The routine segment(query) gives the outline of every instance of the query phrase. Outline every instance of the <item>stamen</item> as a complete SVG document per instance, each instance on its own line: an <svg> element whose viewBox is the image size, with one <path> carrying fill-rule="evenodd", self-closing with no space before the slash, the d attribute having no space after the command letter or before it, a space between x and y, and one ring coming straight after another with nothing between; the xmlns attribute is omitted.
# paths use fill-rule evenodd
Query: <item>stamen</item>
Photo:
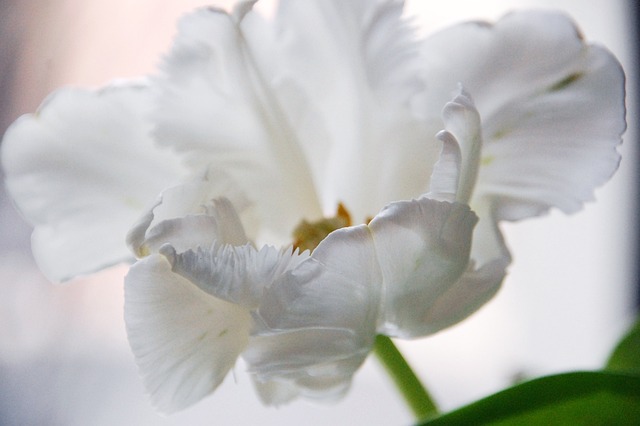
<svg viewBox="0 0 640 426"><path fill-rule="evenodd" d="M338 203L337 210L335 217L326 218L313 222L309 222L304 220L294 229L293 233L294 241L293 246L301 251L309 250L313 251L327 235L338 229L351 226L351 217L349 213L342 203Z"/></svg>

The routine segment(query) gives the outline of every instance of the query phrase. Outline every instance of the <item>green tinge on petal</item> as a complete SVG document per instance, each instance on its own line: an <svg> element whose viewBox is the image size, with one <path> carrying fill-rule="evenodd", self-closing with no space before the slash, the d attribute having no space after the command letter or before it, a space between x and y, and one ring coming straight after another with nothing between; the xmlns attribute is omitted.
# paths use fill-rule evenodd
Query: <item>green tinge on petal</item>
<svg viewBox="0 0 640 426"><path fill-rule="evenodd" d="M610 52L600 46L587 44L574 23L564 14L551 11L519 11L508 14L494 24L486 25L470 22L450 27L428 37L423 44L426 61L424 72L433 89L424 107L431 116L436 115L432 105L441 105L449 100L451 91L460 84L473 95L474 102L482 120L482 148L481 163L470 204L476 211L476 206L488 200L494 203L495 217L499 220L517 220L539 215L555 207L567 213L578 211L585 202L592 200L594 189L608 180L617 168L620 158L617 148L625 128L625 76L620 64Z"/></svg>

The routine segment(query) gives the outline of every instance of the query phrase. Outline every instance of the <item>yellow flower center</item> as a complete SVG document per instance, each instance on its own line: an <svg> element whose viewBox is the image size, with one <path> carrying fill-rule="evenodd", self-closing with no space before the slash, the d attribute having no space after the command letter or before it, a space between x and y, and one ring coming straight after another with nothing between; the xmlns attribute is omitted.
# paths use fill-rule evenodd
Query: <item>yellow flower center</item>
<svg viewBox="0 0 640 426"><path fill-rule="evenodd" d="M309 222L304 220L294 229L293 233L294 241L293 246L301 251L309 250L313 251L325 237L335 230L345 227L351 226L351 216L342 203L339 203L335 217L324 218L314 222Z"/></svg>

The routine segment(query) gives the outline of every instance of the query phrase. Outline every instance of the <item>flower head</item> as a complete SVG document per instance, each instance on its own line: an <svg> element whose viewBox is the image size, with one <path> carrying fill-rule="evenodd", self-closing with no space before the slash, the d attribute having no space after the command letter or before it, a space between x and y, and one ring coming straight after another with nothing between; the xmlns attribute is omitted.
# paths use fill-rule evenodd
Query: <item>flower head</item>
<svg viewBox="0 0 640 426"><path fill-rule="evenodd" d="M43 271L57 281L137 258L126 279L125 313L130 344L155 405L167 412L187 407L215 389L240 356L245 360L262 400L276 405L300 395L323 399L341 396L372 347L376 334L407 338L426 336L463 320L494 296L511 261L497 223L538 215L553 207L572 213L615 171L620 157L615 149L624 130L624 76L616 59L604 49L586 44L567 17L551 12L515 12L493 25L474 23L458 25L419 41L402 15L403 2L390 0L310 1L282 0L272 21L253 10L254 1L240 2L232 13L210 8L197 11L181 20L178 35L158 74L142 84L119 85L95 92L68 89L55 93L37 114L15 122L3 140L3 159L9 188L20 209L34 225L33 249Z"/></svg>

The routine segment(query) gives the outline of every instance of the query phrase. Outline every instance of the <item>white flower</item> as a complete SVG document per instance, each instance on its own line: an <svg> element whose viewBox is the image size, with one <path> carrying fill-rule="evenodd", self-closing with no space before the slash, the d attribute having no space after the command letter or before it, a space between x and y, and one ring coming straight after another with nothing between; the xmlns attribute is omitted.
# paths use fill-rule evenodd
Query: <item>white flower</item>
<svg viewBox="0 0 640 426"><path fill-rule="evenodd" d="M624 130L624 76L617 61L605 49L585 44L572 23L558 13L515 12L493 26L475 23L456 26L418 42L402 14L402 1L306 1L282 0L272 23L251 9L255 1L240 2L232 14L205 8L182 19L173 49L164 60L161 73L147 84L113 87L96 93L65 89L52 96L36 115L20 119L5 135L2 155L9 188L23 214L34 224L33 251L44 272L57 281L138 257L126 280L126 319L130 342L152 400L164 412L184 408L214 390L242 355L264 401L278 405L298 395L321 398L340 396L372 347L376 334L408 338L426 336L458 322L478 309L497 292L510 259L497 223L538 215L553 207L572 213L616 170L619 159L616 147ZM289 249L292 231L304 220L321 242L312 253ZM316 239L303 229L303 239Z"/></svg>

